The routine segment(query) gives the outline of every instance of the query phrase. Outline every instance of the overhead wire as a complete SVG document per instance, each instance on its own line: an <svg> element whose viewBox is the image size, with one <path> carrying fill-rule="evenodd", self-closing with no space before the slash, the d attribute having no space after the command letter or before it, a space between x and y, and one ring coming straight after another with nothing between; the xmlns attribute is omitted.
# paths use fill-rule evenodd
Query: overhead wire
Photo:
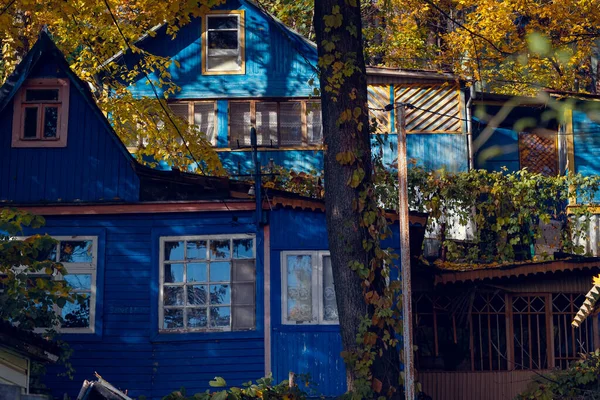
<svg viewBox="0 0 600 400"><path fill-rule="evenodd" d="M150 85L152 90L162 109L169 120L175 129L182 141L191 158L199 169L200 169L203 175L206 175L202 165L195 157L193 153L189 147L186 140L174 121L159 95L157 90L154 84L147 73L144 68L140 68L140 70L147 80ZM120 35L123 39L127 48L128 48L131 53L135 53L134 52L127 39L122 31L118 22L107 0L103 0L104 3Z"/></svg>

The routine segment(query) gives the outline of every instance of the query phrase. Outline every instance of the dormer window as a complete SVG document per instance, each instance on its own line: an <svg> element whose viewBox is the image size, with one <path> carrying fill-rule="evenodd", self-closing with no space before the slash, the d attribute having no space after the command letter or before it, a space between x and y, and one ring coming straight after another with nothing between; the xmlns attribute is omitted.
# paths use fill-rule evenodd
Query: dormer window
<svg viewBox="0 0 600 400"><path fill-rule="evenodd" d="M206 75L229 74L245 74L244 33L244 10L226 11L222 11L207 13L203 21L202 50L202 73Z"/></svg>
<svg viewBox="0 0 600 400"><path fill-rule="evenodd" d="M12 147L66 147L68 120L68 107L69 81L65 79L32 79L25 82L14 97L14 107L12 137Z"/></svg>

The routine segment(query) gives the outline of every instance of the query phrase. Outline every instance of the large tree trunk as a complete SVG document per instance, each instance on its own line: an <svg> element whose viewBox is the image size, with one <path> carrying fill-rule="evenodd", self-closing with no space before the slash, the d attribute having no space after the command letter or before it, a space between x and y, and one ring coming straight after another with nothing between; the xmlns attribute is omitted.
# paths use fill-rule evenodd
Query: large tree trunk
<svg viewBox="0 0 600 400"><path fill-rule="evenodd" d="M348 353L357 351L357 333L363 316L373 314L373 309L365 299L362 282L357 273L350 269L349 264L357 261L368 265L373 255L363 249L363 241L369 238L368 231L360 225L361 216L356 207L361 191L370 186L372 179L372 171L367 98L367 82L362 40L360 3L349 0L315 0L314 23L320 63L320 82L324 140L326 146L325 159L325 193L328 234L343 347ZM381 350L371 368L375 391L385 396L399 387L399 350L390 345L386 349L380 346ZM363 183L354 188L348 184L357 165L343 165L336 160L336 155L347 152L354 153L365 173ZM338 79L341 74L335 65L338 61L352 65L352 75ZM385 282L379 270L370 289L382 294ZM341 26L333 27L324 20L338 11L342 18ZM352 368L348 366L348 387L350 391L356 390L355 377ZM340 124L342 113L355 112L361 110L360 115ZM383 329L371 327L370 331L380 335ZM335 43L335 49L326 48L328 43ZM396 392L392 397L398 397L400 391ZM342 84L336 89L336 83ZM335 60L330 62L333 55Z"/></svg>

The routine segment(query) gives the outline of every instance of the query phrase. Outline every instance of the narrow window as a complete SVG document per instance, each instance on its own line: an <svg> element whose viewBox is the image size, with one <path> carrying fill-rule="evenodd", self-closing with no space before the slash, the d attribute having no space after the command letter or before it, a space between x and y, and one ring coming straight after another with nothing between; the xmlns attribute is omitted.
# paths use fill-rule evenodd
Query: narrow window
<svg viewBox="0 0 600 400"><path fill-rule="evenodd" d="M233 148L237 148L241 146L246 146L250 145L250 130L252 125L251 104L250 102L230 102L229 107L229 128L230 146Z"/></svg>
<svg viewBox="0 0 600 400"><path fill-rule="evenodd" d="M280 111L279 115L280 119L280 125L281 145L286 146L299 146L303 144L303 137L302 130L303 132L302 115L302 103L297 101L293 101L291 102L284 102L280 103Z"/></svg>
<svg viewBox="0 0 600 400"><path fill-rule="evenodd" d="M323 140L322 122L321 109L321 101L308 101L307 104L307 133L308 143L312 145L318 145L322 144Z"/></svg>
<svg viewBox="0 0 600 400"><path fill-rule="evenodd" d="M212 14L207 14L204 22L203 45L203 74L226 74L228 73L245 74L244 55L244 38L243 21L244 15L243 11L231 11L231 12L220 14L216 13Z"/></svg>
<svg viewBox="0 0 600 400"><path fill-rule="evenodd" d="M298 252L282 252L282 290L283 296L282 319L284 324L338 324L338 316L330 257L328 252L296 251Z"/></svg>
<svg viewBox="0 0 600 400"><path fill-rule="evenodd" d="M15 97L12 139L12 147L62 147L66 146L68 123L68 81L60 79L33 79L25 82Z"/></svg>
<svg viewBox="0 0 600 400"><path fill-rule="evenodd" d="M161 272L160 277L161 291L159 302L160 312L159 330L165 332L214 331L235 331L255 329L255 285L256 275L254 238L246 235L226 237L219 236L209 237L161 238Z"/></svg>
<svg viewBox="0 0 600 400"><path fill-rule="evenodd" d="M274 102L256 102L256 119L257 141L258 145L270 146L271 145L278 146L278 103Z"/></svg>

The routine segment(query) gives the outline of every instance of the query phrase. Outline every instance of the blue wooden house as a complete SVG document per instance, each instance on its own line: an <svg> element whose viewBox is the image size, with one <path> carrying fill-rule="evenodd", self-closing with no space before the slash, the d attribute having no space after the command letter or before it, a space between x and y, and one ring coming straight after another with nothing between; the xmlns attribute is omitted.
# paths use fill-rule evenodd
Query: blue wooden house
<svg viewBox="0 0 600 400"><path fill-rule="evenodd" d="M59 242L51 257L64 264L70 274L54 278L67 280L88 301L82 305L68 304L60 310L65 322L59 329L74 351L70 359L76 372L73 380L55 375L58 369L50 368L44 381L55 396L76 395L84 379L91 379L95 371L130 395L157 399L183 386L191 393L207 390L209 380L221 375L231 386L272 373L277 380L287 379L289 371L310 375L316 394L335 395L345 391L345 377L329 256L323 202L284 192L267 191L261 205L248 195L248 184L180 172L150 169L138 163L117 136L97 106L87 86L76 77L48 35L42 32L37 43L0 90L0 205L20 208L46 217L46 225L38 231L28 230L23 235L39 232L51 234ZM414 237L423 235L424 216L412 215ZM247 22L260 15L254 8L248 8ZM397 249L399 240L396 235L387 244ZM259 68L248 61L246 72Z"/></svg>
<svg viewBox="0 0 600 400"><path fill-rule="evenodd" d="M248 149L239 148L250 144L250 126L257 127L259 145L264 146L259 155L263 166L271 160L277 165L306 172L323 170L323 157L320 98L314 93L318 86L316 45L289 29L250 0L229 0L183 27L174 39L166 32L166 26L156 28L156 35L144 37L136 45L150 53L176 60L169 71L173 82L182 90L169 97L170 107L176 115L197 126L204 132L219 154L225 168L232 173L244 173L251 168L251 157ZM465 171L468 167L467 103L468 95L464 83L452 74L438 72L368 67L370 116L378 122L372 143L380 145L385 163L392 164L396 156L396 135L400 122L394 112L383 111L386 105L400 102L413 104L406 112L407 147L408 157L431 169L445 168L452 171ZM144 76L129 88L135 96L155 96ZM134 57L119 55L110 61L124 63L131 67L135 62ZM151 79L158 81L157 77L151 74Z"/></svg>

